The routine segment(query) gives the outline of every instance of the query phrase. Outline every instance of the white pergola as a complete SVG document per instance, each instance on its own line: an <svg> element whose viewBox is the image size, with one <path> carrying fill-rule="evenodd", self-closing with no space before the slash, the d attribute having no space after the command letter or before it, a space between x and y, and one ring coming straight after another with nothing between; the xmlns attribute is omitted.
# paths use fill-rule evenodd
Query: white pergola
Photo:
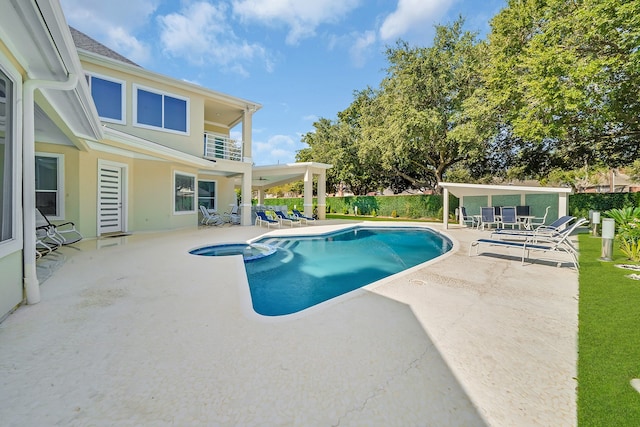
<svg viewBox="0 0 640 427"><path fill-rule="evenodd" d="M317 194L318 200L318 219L325 219L326 203L326 172L332 165L314 162L302 162L300 163L293 163L263 166L254 166L252 170L252 189L258 191L258 203L263 205L264 201L265 190L272 187L300 180L304 180L304 196L303 203L305 216L313 216L313 177L318 176Z"/></svg>
<svg viewBox="0 0 640 427"><path fill-rule="evenodd" d="M521 199L521 204L525 204L525 198L527 194L554 194L558 196L558 213L560 217L568 214L568 195L572 192L572 188L550 187L516 186L512 185L495 185L456 183L441 182L438 185L443 188L443 223L445 228L448 228L449 192L460 199L460 206L464 206L464 197L473 196L488 196L488 206L492 206L492 196L513 195L520 195ZM463 219L460 217L461 225Z"/></svg>

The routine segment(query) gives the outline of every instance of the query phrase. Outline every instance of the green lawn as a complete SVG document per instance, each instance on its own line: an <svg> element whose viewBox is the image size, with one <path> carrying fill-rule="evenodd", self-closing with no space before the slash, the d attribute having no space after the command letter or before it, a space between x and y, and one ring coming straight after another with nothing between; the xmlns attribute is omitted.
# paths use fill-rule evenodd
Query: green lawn
<svg viewBox="0 0 640 427"><path fill-rule="evenodd" d="M613 262L603 262L598 260L601 253L601 239L580 234L579 307L578 358L578 423L579 427L596 426L610 427L633 426L640 426L640 395L630 384L631 379L640 377L640 281L624 277L634 271L617 268L614 264L630 264L616 248Z"/></svg>

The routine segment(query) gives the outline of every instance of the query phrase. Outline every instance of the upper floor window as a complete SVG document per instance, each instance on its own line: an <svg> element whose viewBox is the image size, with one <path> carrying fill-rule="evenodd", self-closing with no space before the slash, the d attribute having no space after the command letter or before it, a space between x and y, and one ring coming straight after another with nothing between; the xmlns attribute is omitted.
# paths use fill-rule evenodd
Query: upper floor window
<svg viewBox="0 0 640 427"><path fill-rule="evenodd" d="M125 124L125 83L122 81L102 76L92 75L87 75L87 79L91 92L92 97L100 118L105 121Z"/></svg>
<svg viewBox="0 0 640 427"><path fill-rule="evenodd" d="M36 153L35 160L35 178L36 200L36 206L45 215L51 219L64 219L64 201L63 197L64 193L64 156L60 154L40 153Z"/></svg>
<svg viewBox="0 0 640 427"><path fill-rule="evenodd" d="M189 119L189 99L175 95L137 86L134 86L134 111L135 115L134 119L134 123L139 126L163 129L168 131L187 134L189 131L188 125Z"/></svg>

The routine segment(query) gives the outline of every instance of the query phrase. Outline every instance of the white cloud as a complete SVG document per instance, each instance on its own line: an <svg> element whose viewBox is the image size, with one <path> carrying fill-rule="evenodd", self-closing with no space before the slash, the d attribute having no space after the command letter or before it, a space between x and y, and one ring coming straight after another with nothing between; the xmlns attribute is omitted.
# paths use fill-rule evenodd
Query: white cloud
<svg viewBox="0 0 640 427"><path fill-rule="evenodd" d="M302 39L313 36L318 26L322 24L339 22L351 11L359 6L361 0L315 0L311 1L289 0L232 0L233 8L235 14L248 21L256 21L266 25L277 26L283 25L288 27L289 31L286 38L286 44L295 45Z"/></svg>
<svg viewBox="0 0 640 427"><path fill-rule="evenodd" d="M431 32L432 26L438 19L442 17L452 4L453 0L399 0L397 9L385 19L380 29L380 36L382 40L389 40L398 38L408 33Z"/></svg>
<svg viewBox="0 0 640 427"><path fill-rule="evenodd" d="M148 24L151 17L156 10L159 2L158 0L111 0L107 3L103 0L60 0L68 23L72 26L94 38L101 40L107 46L133 61L142 63L148 60L150 49L147 45L132 35L138 30Z"/></svg>
<svg viewBox="0 0 640 427"><path fill-rule="evenodd" d="M272 135L266 142L262 141L253 141L252 146L252 156L255 163L259 165L278 164L282 164L295 162L295 156L297 151L302 148L301 144L296 142L293 138L288 135Z"/></svg>
<svg viewBox="0 0 640 427"><path fill-rule="evenodd" d="M377 39L376 35L374 31L368 31L357 35L355 41L350 49L350 56L353 63L356 67L362 67L365 65L367 58L371 56L372 47L376 44Z"/></svg>
<svg viewBox="0 0 640 427"><path fill-rule="evenodd" d="M258 44L244 41L237 38L228 22L226 6L222 4L217 6L201 1L188 5L179 12L157 17L161 30L160 38L164 51L174 57L181 57L196 65L203 65L214 63L227 69L243 75L249 75L243 64L256 59L265 59L265 67L269 70L274 66L267 57L265 49Z"/></svg>

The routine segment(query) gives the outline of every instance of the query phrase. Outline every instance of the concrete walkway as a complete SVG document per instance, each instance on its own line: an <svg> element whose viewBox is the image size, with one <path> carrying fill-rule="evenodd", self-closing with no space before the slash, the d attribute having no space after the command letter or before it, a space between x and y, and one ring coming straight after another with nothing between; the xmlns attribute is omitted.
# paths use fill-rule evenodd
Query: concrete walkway
<svg viewBox="0 0 640 427"><path fill-rule="evenodd" d="M4 426L538 426L575 426L577 275L567 264L560 268L540 262L523 266L515 256L467 255L469 243L484 232L462 229L446 231L456 243L453 253L436 262L428 263L303 313L283 319L263 318L252 312L241 257L200 257L187 254L189 249L210 243L247 241L267 231L256 227L222 227L85 241L61 249L55 258L43 259L39 272L50 277L41 285L42 302L20 308L0 324L0 422ZM325 228L317 225L306 230Z"/></svg>

